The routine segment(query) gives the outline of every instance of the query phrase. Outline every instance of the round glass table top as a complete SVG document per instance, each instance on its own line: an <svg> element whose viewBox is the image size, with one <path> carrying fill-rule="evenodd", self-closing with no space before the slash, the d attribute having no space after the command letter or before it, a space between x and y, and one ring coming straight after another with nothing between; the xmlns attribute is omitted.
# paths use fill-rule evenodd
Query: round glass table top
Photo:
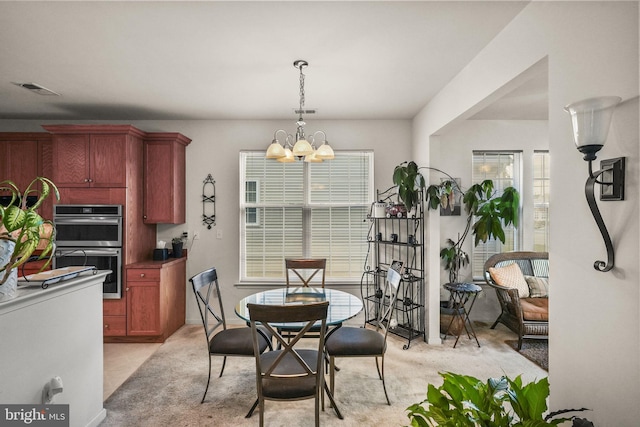
<svg viewBox="0 0 640 427"><path fill-rule="evenodd" d="M327 320L327 326L337 325L357 315L363 308L363 303L359 298L347 292L328 288L302 287L290 287L289 289L285 288L271 289L256 293L248 296L240 300L235 308L236 314L242 319L249 322L250 318L247 303L274 305L301 304L325 301L329 301Z"/></svg>

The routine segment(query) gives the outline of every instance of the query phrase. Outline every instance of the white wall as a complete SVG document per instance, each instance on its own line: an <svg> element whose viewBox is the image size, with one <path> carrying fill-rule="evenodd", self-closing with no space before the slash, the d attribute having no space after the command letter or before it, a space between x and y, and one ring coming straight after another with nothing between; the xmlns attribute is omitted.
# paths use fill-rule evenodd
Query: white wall
<svg viewBox="0 0 640 427"><path fill-rule="evenodd" d="M187 278L213 265L217 267L224 300L226 318L231 322L240 322L233 312L236 301L258 290L256 286L235 286L239 279L239 151L247 149L265 150L273 138L274 130L281 129L295 132L295 121L243 120L200 120L196 121L133 121L127 122L146 132L179 132L193 140L186 150L187 175L186 214L187 223L180 225L158 225L158 238L169 242L172 237L179 236L183 231L198 232L201 238L188 245ZM375 120L319 121L308 119L307 131L324 130L334 150L373 149L375 154L375 188L386 189L392 185L392 175L394 166L410 158L411 134L411 122L407 120ZM216 225L209 231L202 222L202 184L208 173L216 180ZM40 121L0 120L0 131L43 131L40 125L54 121ZM187 283L187 306L186 319L188 323L199 323L200 319L191 289ZM345 289L359 295L359 284ZM222 239L215 238L218 231L222 231ZM92 123L108 123L96 121Z"/></svg>
<svg viewBox="0 0 640 427"><path fill-rule="evenodd" d="M640 279L637 262L640 258L638 197L639 191L638 73L639 69L638 2L533 2L502 31L414 120L414 159L429 161L431 142L439 140L449 125L469 116L487 100L537 64L548 61L549 85L549 146L551 154L551 242L550 359L551 409L586 407L593 411L582 414L599 426L633 426L640 417L640 407L636 404L640 393ZM616 267L612 272L603 273L593 270L593 261L604 256L603 243L586 203L583 190L588 168L572 144L570 119L562 106L574 101L598 95L619 95L626 101L616 111L607 145L600 154L599 159L627 156L627 200L600 204L617 252ZM439 229L430 225L430 233L437 233ZM436 262L432 253L430 262Z"/></svg>

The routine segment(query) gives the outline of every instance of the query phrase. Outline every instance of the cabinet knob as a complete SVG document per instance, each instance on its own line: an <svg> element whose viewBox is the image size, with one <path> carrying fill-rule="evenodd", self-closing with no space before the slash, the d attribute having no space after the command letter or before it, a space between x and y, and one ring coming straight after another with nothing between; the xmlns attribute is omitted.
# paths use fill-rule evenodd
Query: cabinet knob
<svg viewBox="0 0 640 427"><path fill-rule="evenodd" d="M140 277L142 278L145 277L145 273L140 273Z"/></svg>
<svg viewBox="0 0 640 427"><path fill-rule="evenodd" d="M143 215L143 219L147 219L147 215Z"/></svg>
<svg viewBox="0 0 640 427"><path fill-rule="evenodd" d="M105 329L108 329L109 327L108 323L107 325L106 323L104 326Z"/></svg>
<svg viewBox="0 0 640 427"><path fill-rule="evenodd" d="M89 177L88 182L92 182L94 181L90 178Z"/></svg>
<svg viewBox="0 0 640 427"><path fill-rule="evenodd" d="M90 181L87 177L86 179L85 177L84 182L90 182Z"/></svg>
<svg viewBox="0 0 640 427"><path fill-rule="evenodd" d="M129 290L128 286L125 290L126 291L128 292Z"/></svg>

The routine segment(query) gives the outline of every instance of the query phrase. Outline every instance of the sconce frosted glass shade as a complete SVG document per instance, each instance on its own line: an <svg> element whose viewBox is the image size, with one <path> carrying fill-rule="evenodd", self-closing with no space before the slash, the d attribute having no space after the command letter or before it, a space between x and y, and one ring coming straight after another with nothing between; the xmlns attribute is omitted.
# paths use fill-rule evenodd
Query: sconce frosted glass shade
<svg viewBox="0 0 640 427"><path fill-rule="evenodd" d="M330 160L335 158L334 152L330 145L325 140L321 146L320 146L316 152L316 156L321 159L323 159Z"/></svg>
<svg viewBox="0 0 640 427"><path fill-rule="evenodd" d="M266 153L266 158L271 159L277 159L285 156L286 155L285 150L283 146L279 144L277 140L273 140L268 149Z"/></svg>
<svg viewBox="0 0 640 427"><path fill-rule="evenodd" d="M289 148L287 148L283 151L285 151L285 156L278 158L277 159L278 162L287 163L292 162L296 161L292 152Z"/></svg>
<svg viewBox="0 0 640 427"><path fill-rule="evenodd" d="M609 130L611 119L615 108L622 98L615 96L604 96L606 97L591 98L572 103L563 108L571 115L573 129L574 141L578 150L585 154L585 160L593 160L596 158L595 154L600 150L606 141Z"/></svg>
<svg viewBox="0 0 640 427"><path fill-rule="evenodd" d="M294 144L292 152L294 157L300 157L308 155L313 153L314 151L313 147L311 145L308 141L304 139L300 139Z"/></svg>

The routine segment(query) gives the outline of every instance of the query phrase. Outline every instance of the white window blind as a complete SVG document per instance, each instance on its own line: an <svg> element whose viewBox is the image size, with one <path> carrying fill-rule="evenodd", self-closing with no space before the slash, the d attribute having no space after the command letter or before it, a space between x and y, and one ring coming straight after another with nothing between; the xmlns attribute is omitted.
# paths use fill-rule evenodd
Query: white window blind
<svg viewBox="0 0 640 427"><path fill-rule="evenodd" d="M505 188L512 186L521 193L521 152L474 151L472 161L472 183L479 183L487 179L493 180L495 194L501 194ZM521 243L520 232L511 225L504 228L505 234L505 244L496 239L491 239L484 243L480 243L472 249L472 273L474 279L481 279L483 275L484 262L491 256L500 252L519 250Z"/></svg>
<svg viewBox="0 0 640 427"><path fill-rule="evenodd" d="M540 251L545 252L549 250L549 202L550 180L550 156L548 151L535 151L533 157L533 192L534 214L534 222L533 239L534 251Z"/></svg>
<svg viewBox="0 0 640 427"><path fill-rule="evenodd" d="M373 180L373 152L365 151L336 153L336 159L319 163L281 163L264 157L264 152L240 152L241 201L240 212L241 281L259 281L280 280L285 276L284 259L288 257L304 257L327 258L326 281L352 281L360 279L367 248L367 224L364 220L374 197Z"/></svg>

